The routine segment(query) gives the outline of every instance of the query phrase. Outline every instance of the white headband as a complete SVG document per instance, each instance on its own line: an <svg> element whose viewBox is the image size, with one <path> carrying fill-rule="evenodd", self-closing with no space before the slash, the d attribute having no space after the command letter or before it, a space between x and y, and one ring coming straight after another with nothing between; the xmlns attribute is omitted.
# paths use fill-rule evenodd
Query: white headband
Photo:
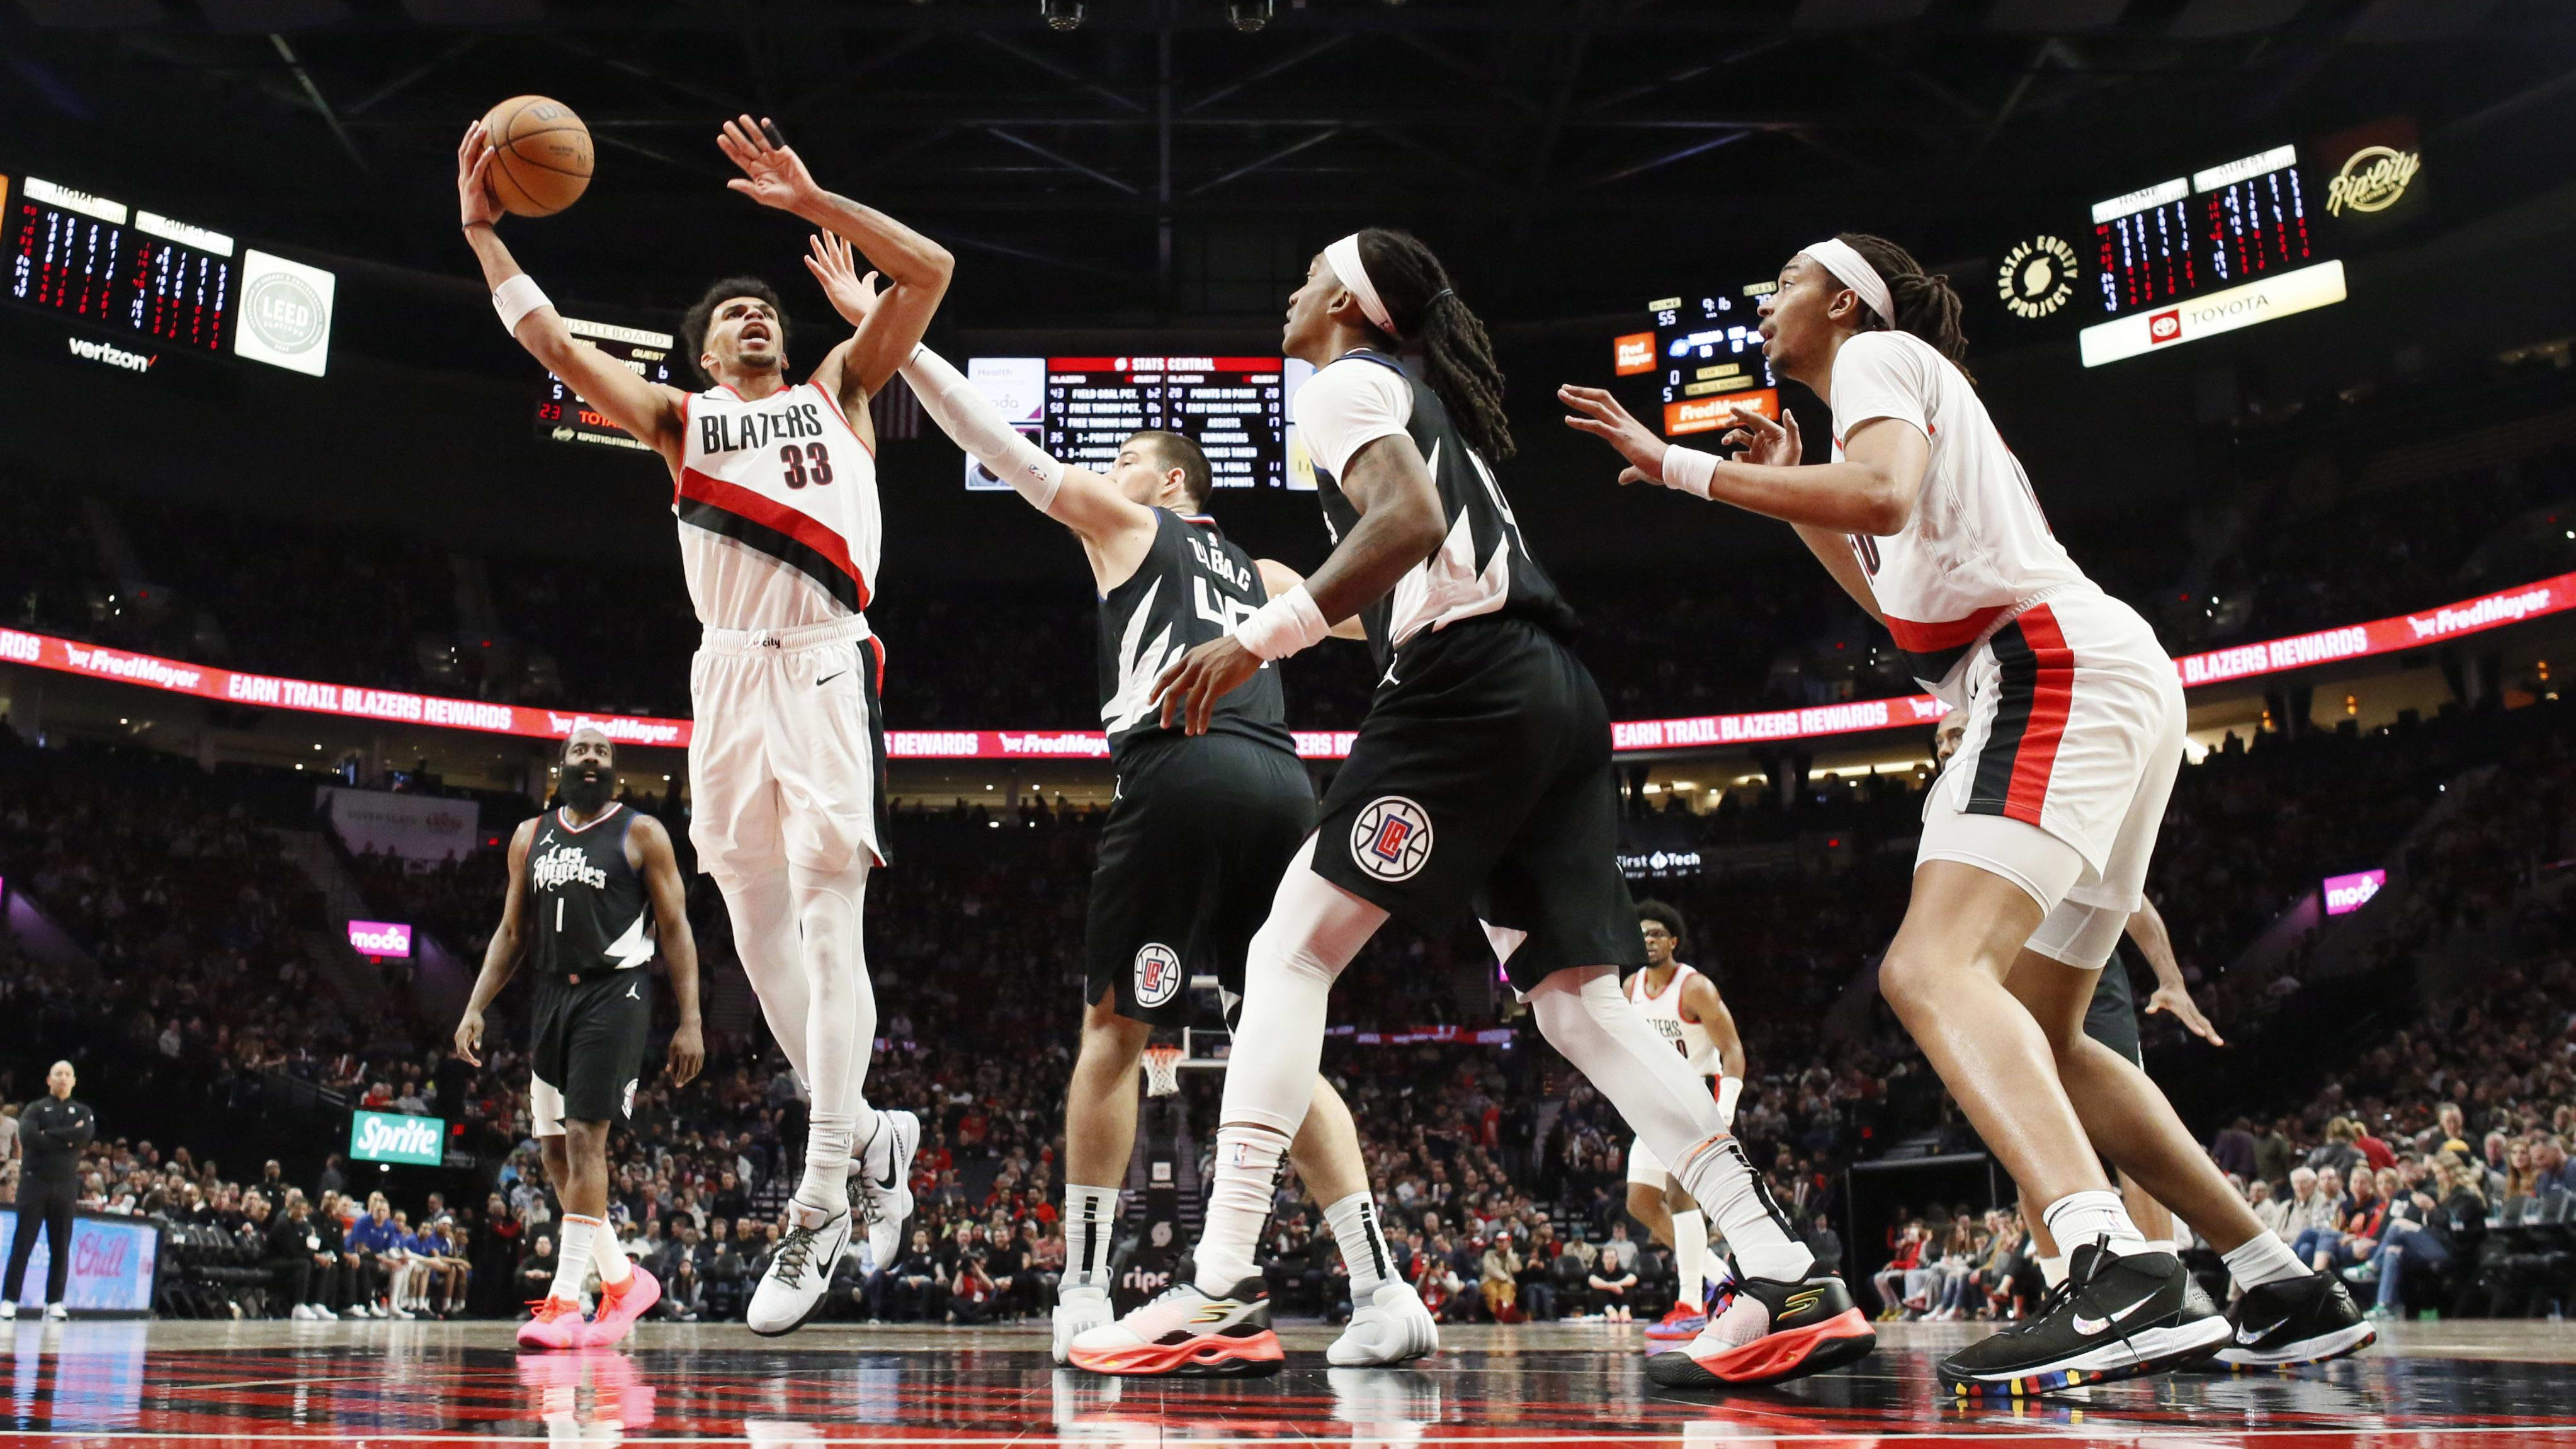
<svg viewBox="0 0 2576 1449"><path fill-rule="evenodd" d="M1339 281L1356 298L1369 321L1390 337L1397 336L1390 316L1360 258L1358 233L1353 233L1333 242L1324 249L1325 259Z"/></svg>
<svg viewBox="0 0 2576 1449"><path fill-rule="evenodd" d="M1805 246L1802 251L1859 295L1862 301L1890 327L1895 326L1894 307L1890 291L1878 272L1850 245L1837 238Z"/></svg>

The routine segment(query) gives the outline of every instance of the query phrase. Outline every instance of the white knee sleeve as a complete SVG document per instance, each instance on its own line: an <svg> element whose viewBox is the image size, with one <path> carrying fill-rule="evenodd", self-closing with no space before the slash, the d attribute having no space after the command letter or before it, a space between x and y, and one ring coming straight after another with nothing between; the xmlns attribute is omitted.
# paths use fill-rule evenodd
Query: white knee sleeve
<svg viewBox="0 0 2576 1449"><path fill-rule="evenodd" d="M860 863L829 873L792 866L790 873L808 1009L804 1029L811 1072L807 1079L816 1117L847 1116L863 1141L869 1128L862 1090L876 1027L877 1012L863 948L863 906L868 866L862 856Z"/></svg>
<svg viewBox="0 0 2576 1449"><path fill-rule="evenodd" d="M1665 1164L1680 1164L1699 1142L1722 1131L1713 1097L1622 991L1614 968L1594 967L1558 971L1543 980L1529 998L1541 1034L1610 1100L1635 1133Z"/></svg>
<svg viewBox="0 0 2576 1449"><path fill-rule="evenodd" d="M1263 1125L1293 1139L1313 1098L1332 983L1386 918L1386 911L1326 881L1311 868L1315 841L1310 837L1284 874L1268 917L1249 945L1245 990L1224 1087L1221 1122Z"/></svg>
<svg viewBox="0 0 2576 1449"><path fill-rule="evenodd" d="M812 1078L807 1046L809 1003L795 901L786 868L747 877L718 876L718 882L728 913L736 951L774 1038L780 1043L799 1079L811 1094Z"/></svg>

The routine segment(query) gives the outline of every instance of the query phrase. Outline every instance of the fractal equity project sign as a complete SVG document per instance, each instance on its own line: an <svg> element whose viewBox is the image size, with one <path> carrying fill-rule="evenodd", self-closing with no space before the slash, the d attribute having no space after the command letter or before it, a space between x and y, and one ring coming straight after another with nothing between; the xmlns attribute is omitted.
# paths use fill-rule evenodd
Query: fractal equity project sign
<svg viewBox="0 0 2576 1449"><path fill-rule="evenodd" d="M443 1161L445 1126L442 1118L390 1114L361 1110L353 1113L349 1151L352 1161L435 1166Z"/></svg>

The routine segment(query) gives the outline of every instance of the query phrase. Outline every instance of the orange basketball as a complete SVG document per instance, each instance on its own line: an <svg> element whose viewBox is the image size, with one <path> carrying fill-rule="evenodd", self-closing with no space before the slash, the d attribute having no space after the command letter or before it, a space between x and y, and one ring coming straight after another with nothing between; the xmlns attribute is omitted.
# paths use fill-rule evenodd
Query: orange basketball
<svg viewBox="0 0 2576 1449"><path fill-rule="evenodd" d="M594 161L593 141L585 125L569 107L544 96L524 95L505 100L485 115L486 138L498 153L489 175L493 196L506 211L519 216L546 216L563 210L580 197L591 179Z"/></svg>

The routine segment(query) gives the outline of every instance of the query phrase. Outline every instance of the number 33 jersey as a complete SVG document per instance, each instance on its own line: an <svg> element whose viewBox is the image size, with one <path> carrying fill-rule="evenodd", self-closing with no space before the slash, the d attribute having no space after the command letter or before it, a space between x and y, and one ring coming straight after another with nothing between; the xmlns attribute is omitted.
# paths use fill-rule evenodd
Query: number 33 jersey
<svg viewBox="0 0 2576 1449"><path fill-rule="evenodd" d="M684 407L685 450L673 500L688 587L701 625L714 628L775 629L822 623L865 613L878 563L883 528L874 459L832 397L808 382L753 401L723 386L689 396Z"/></svg>

